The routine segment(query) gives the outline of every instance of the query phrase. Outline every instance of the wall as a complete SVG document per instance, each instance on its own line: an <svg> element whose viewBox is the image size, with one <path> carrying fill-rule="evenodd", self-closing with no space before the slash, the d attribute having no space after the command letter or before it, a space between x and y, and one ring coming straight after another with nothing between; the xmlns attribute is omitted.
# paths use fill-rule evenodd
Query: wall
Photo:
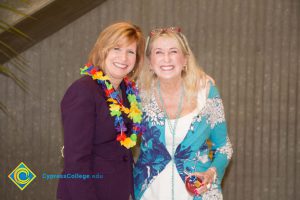
<svg viewBox="0 0 300 200"><path fill-rule="evenodd" d="M129 20L141 26L147 34L151 28L163 26L180 26L186 35L199 62L206 72L214 78L223 98L229 129L229 134L234 146L234 154L223 183L224 199L241 200L300 199L300 193L300 111L300 61L299 57L300 53L300 0L295 0L160 0L108 0L90 12L29 49L22 54L31 66L24 78L28 81L32 93L25 95L10 79L0 76L0 99L9 107L11 119L0 112L0 196L2 200L23 199L55 199L56 180L46 180L41 177L43 173L59 173L63 164L59 148L63 145L59 103L66 89L75 79L79 78L79 69L85 62L88 54L100 31L106 26L116 21ZM22 192L6 177L22 160L38 177Z"/></svg>

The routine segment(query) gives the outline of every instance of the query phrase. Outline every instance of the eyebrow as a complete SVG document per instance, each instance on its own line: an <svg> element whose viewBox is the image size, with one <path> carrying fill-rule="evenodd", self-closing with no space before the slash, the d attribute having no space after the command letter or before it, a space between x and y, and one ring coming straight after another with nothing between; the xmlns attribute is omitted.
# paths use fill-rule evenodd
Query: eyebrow
<svg viewBox="0 0 300 200"><path fill-rule="evenodd" d="M125 47L119 44L118 44L112 48L128 48L126 47ZM129 48L127 49L135 52L137 51L137 50Z"/></svg>
<svg viewBox="0 0 300 200"><path fill-rule="evenodd" d="M174 50L174 49L178 50L180 48L176 47L172 47L168 49L170 50ZM164 48L158 48L160 47L156 48L153 48L153 50L162 50Z"/></svg>

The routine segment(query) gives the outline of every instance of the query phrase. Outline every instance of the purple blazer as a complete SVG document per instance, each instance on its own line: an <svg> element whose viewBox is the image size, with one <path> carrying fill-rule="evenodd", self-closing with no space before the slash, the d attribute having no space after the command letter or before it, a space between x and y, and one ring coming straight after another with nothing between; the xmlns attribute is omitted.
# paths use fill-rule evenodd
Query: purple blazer
<svg viewBox="0 0 300 200"><path fill-rule="evenodd" d="M64 167L63 174L71 176L87 175L101 175L84 180L81 178L63 178L59 179L57 194L57 198L63 200L128 200L130 195L133 196L133 186L132 169L133 159L131 151L120 145L116 139L117 133L114 127L114 119L110 115L104 92L100 85L89 76L84 76L71 85L64 96L61 103L62 119L64 131ZM120 85L125 106L128 107L128 101L126 97L126 87L123 81ZM128 129L131 130L132 122L127 117L123 115L124 121Z"/></svg>

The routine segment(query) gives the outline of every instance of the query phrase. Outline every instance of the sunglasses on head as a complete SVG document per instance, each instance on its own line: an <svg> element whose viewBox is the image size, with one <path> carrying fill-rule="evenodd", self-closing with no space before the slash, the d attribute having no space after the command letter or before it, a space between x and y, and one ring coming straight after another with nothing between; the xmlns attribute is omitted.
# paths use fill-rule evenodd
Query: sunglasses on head
<svg viewBox="0 0 300 200"><path fill-rule="evenodd" d="M152 37L152 36L164 33L180 33L181 31L182 30L178 27L169 27L165 28L160 28L154 29L150 31L150 37Z"/></svg>

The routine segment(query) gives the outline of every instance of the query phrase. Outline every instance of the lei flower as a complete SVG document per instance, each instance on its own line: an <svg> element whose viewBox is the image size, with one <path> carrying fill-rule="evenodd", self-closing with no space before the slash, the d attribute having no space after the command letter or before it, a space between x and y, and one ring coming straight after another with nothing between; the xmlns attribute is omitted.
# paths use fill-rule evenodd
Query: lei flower
<svg viewBox="0 0 300 200"><path fill-rule="evenodd" d="M141 101L138 95L138 91L135 85L135 81L130 81L127 77L123 78L126 86L126 90L127 98L130 104L130 108L125 107L121 99L119 98L118 93L113 87L109 80L109 77L103 74L103 72L92 65L88 63L83 67L85 68L80 68L80 75L87 75L91 76L93 80L96 80L99 85L101 85L105 93L107 99L106 99L109 104L110 115L115 118L114 125L116 130L119 134L117 136L117 140L120 144L128 149L135 146L137 139L137 135L142 133L144 128L141 124L142 120ZM133 122L132 131L131 135L128 137L124 132L127 131L127 127L126 127L122 116L122 112L126 114Z"/></svg>

